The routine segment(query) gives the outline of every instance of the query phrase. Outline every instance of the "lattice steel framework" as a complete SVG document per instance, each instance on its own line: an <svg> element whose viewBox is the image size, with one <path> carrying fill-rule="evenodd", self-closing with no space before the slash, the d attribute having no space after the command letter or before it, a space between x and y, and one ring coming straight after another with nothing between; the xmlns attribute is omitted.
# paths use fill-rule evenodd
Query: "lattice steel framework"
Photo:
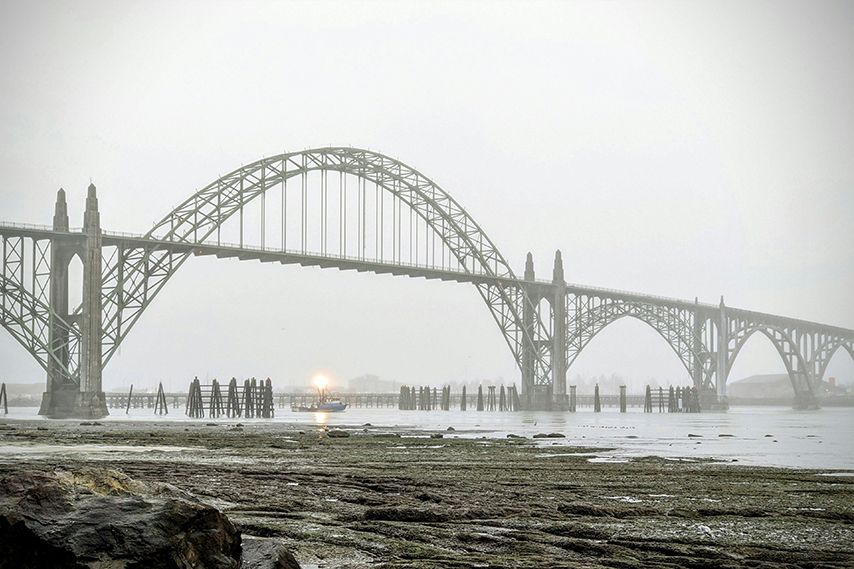
<svg viewBox="0 0 854 569"><path fill-rule="evenodd" d="M51 273L50 266L52 238L35 238L19 235L0 234L2 245L2 270L0 274L0 322L9 332L36 360L46 372L50 366L57 370L54 380L66 385L77 385L79 381L79 358L80 336L79 327L52 310L49 297ZM63 332L52 339L50 331L52 327ZM71 358L63 358L63 353L71 354Z"/></svg>
<svg viewBox="0 0 854 569"><path fill-rule="evenodd" d="M267 250L268 216L265 200L271 191L281 191L281 251L287 250L287 181L297 179L300 193L299 251L306 253L310 236L319 236L318 255L343 259L348 251L347 237L352 233L359 257L365 260L369 243L374 245L374 254L393 263L413 263L424 247L424 258L440 259L442 268L491 278L490 282L475 283L502 332L520 368L528 367L537 385L549 384L550 365L539 355L523 362L523 345L535 346L547 340L549 333L545 324L537 319L524 325L521 312L530 302L511 269L490 238L456 200L417 170L389 157L366 150L339 147L308 150L267 158L240 168L198 191L155 225L145 238L158 242L141 247L119 247L105 260L103 306L104 361L105 365L151 301L191 253L186 251L186 245L222 244L222 229L229 220L237 220L238 247L245 247L251 204L260 204L260 227L250 228L260 235L260 247ZM346 175L357 177L357 217L361 222L354 232L348 232L347 204L354 200L347 197ZM369 198L365 182L390 195L391 201L377 196L374 202L376 234L372 235L367 226ZM319 227L311 227L310 192L318 193ZM309 173L321 172L320 183L312 188L307 182ZM327 173L336 173L341 177L337 185L331 189ZM409 258L404 262L404 236L408 228ZM329 240L329 236L338 236L337 252ZM389 205L392 213L390 222L383 217ZM404 211L409 211L409 223L404 220Z"/></svg>
<svg viewBox="0 0 854 569"><path fill-rule="evenodd" d="M567 292L566 318L567 328L566 357L568 366L572 365L589 342L608 325L624 317L632 317L646 323L662 336L675 353L692 379L701 387L710 388L714 369L714 358L709 349L707 319L697 317L698 311L690 306L679 306L625 298Z"/></svg>
<svg viewBox="0 0 854 569"><path fill-rule="evenodd" d="M839 348L844 348L854 359L854 331L789 319L770 317L763 314L739 310L732 310L727 312L721 344L726 346L725 355L720 361L726 361L726 374L732 367L736 358L749 338L756 333L761 333L769 339L781 357L791 380L797 403L806 406L815 404L818 393L818 383L823 377L829 361Z"/></svg>

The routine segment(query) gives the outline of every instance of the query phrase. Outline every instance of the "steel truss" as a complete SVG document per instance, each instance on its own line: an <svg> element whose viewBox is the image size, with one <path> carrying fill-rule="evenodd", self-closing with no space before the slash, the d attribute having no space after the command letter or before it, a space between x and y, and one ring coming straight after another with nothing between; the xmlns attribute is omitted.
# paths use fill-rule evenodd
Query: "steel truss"
<svg viewBox="0 0 854 569"><path fill-rule="evenodd" d="M703 337L703 330L697 326L697 311L689 307L681 307L639 300L581 294L569 291L566 296L566 321L567 331L566 354L567 365L571 366L591 340L608 325L624 317L632 317L646 323L662 336L675 353L691 378L702 378L700 386L709 387L714 360Z"/></svg>
<svg viewBox="0 0 854 569"><path fill-rule="evenodd" d="M52 240L48 238L34 238L21 235L0 235L2 246L2 270L0 274L0 323L35 359L46 372L50 368L55 370L53 381L69 386L79 385L79 357L80 335L79 326L55 313L49 304L51 253ZM51 339L51 328L62 331ZM66 359L63 354L71 356Z"/></svg>
<svg viewBox="0 0 854 569"><path fill-rule="evenodd" d="M761 333L769 339L781 357L791 381L796 400L801 399L806 404L815 404L818 393L818 383L823 377L830 360L839 348L845 349L854 359L854 331L794 320L777 318L745 311L731 311L726 320L724 341L726 346L726 370L730 370L738 354L748 339L756 333Z"/></svg>
<svg viewBox="0 0 854 569"><path fill-rule="evenodd" d="M492 278L492 282L475 285L499 326L520 368L531 367L538 384L548 384L549 367L538 349L533 362L523 362L524 345L535 346L547 340L548 332L539 318L526 324L521 317L524 306L532 303L510 267L492 241L470 215L446 192L419 172L394 159L371 151L349 148L321 148L271 157L240 168L198 191L159 222L144 236L160 244L138 248L118 249L105 262L103 303L104 317L104 364L108 362L144 310L169 279L190 255L185 249L188 244L203 246L213 238L220 244L220 229L231 218L239 218L239 247L244 245L244 214L251 203L261 202L261 234L264 247L264 198L268 192L295 178L302 181L303 203L300 232L304 251L309 222L306 210L306 175L311 172L337 172L354 176L370 182L393 196L392 209L392 228L397 224L391 243L402 249L402 205L422 220L448 250L464 273ZM321 255L327 254L329 217L325 213L329 207L327 182L324 176L320 183L321 231ZM163 243L173 243L184 247L164 248ZM368 237L363 227L361 237L363 246ZM284 251L286 231L283 227L282 247ZM495 278L506 278L507 282L494 282ZM412 240L412 225L410 221L410 249ZM338 222L346 224L345 216Z"/></svg>

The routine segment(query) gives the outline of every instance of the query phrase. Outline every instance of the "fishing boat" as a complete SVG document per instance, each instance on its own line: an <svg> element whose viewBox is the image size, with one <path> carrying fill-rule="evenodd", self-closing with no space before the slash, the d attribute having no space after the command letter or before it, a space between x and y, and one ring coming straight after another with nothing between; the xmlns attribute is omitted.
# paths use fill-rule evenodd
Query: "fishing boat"
<svg viewBox="0 0 854 569"><path fill-rule="evenodd" d="M313 403L309 406L292 406L292 412L342 412L346 409L347 404L341 402L340 398L330 398L326 389L329 381L320 375L315 381L315 387L317 388L319 396L319 403Z"/></svg>

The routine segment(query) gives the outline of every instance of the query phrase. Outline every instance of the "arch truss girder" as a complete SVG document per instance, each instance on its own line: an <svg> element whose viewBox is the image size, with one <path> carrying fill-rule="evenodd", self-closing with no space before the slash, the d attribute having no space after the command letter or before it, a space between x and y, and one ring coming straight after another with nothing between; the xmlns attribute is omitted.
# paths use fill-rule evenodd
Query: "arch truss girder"
<svg viewBox="0 0 854 569"><path fill-rule="evenodd" d="M54 312L49 305L51 239L32 239L21 236L0 235L2 243L2 269L0 273L0 323L35 359L47 373L49 367L55 367L57 372L55 380L65 384L79 385L79 355L80 333L79 327ZM55 332L55 338L51 338L51 326ZM62 357L63 352L68 358Z"/></svg>
<svg viewBox="0 0 854 569"><path fill-rule="evenodd" d="M426 224L436 235L467 274L515 279L512 270L493 243L474 220L449 194L420 173L396 160L370 151L348 148L325 148L285 154L261 160L232 172L197 192L160 221L145 237L183 245L204 243L214 237L219 243L219 233L224 223L235 216L239 217L241 248L243 244L243 209L260 198L262 204L268 190L284 185L295 177L301 181L304 197L306 176L311 172L349 174L370 182L390 193ZM190 254L152 249L119 250L105 262L103 304L104 308L105 364L146 307ZM522 366L522 344L536 345L538 337L548 337L548 332L542 323L525 327L521 314L525 305L531 302L521 287L479 284L478 288L500 328L518 364ZM539 383L548 382L549 367L539 351L534 365ZM324 176L320 189L325 209L326 193ZM305 234L306 217L303 213L301 233ZM321 239L321 256L326 253Z"/></svg>
<svg viewBox="0 0 854 569"><path fill-rule="evenodd" d="M567 292L567 302L566 319L567 341L566 359L568 368L577 359L581 352L597 334L610 324L621 318L632 317L645 322L661 335L675 353L692 378L702 378L703 383L702 387L710 387L714 360L703 339L702 329L694 325L697 317L695 310L642 301L597 296L590 296Z"/></svg>
<svg viewBox="0 0 854 569"><path fill-rule="evenodd" d="M755 333L761 333L769 339L781 357L796 394L805 393L814 398L818 392L818 382L822 380L828 363L837 349L844 348L854 357L854 332L836 328L775 320L771 322L758 318L750 318L734 316L728 320L727 370L731 369L737 357L747 340Z"/></svg>

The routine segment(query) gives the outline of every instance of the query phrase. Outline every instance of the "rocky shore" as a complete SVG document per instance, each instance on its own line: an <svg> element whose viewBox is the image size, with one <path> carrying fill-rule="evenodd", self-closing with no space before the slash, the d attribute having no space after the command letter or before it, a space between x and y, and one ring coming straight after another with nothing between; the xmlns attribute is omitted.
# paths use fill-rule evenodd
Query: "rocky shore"
<svg viewBox="0 0 854 569"><path fill-rule="evenodd" d="M854 567L854 477L840 472L751 467L706 460L672 460L650 457L621 462L599 461L602 450L547 438L484 439L465 432L420 432L356 425L336 433L278 423L197 422L145 423L0 420L0 478L31 471L53 473L85 468L114 469L145 485L168 484L225 513L242 535L277 539L291 551L301 567L462 567Z"/></svg>

